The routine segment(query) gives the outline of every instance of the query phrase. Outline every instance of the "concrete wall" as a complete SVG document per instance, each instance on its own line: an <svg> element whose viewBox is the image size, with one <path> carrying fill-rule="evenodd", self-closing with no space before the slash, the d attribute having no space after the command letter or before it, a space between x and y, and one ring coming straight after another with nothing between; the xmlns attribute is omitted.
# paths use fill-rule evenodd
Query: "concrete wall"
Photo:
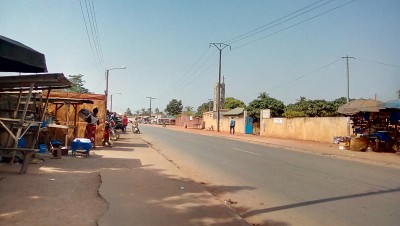
<svg viewBox="0 0 400 226"><path fill-rule="evenodd" d="M207 112L203 114L203 120L205 127L206 130L211 130L211 127L215 132L217 129L217 119L213 119L213 112ZM245 122L244 118L234 117L235 121L235 133L245 133ZM230 130L230 118L228 117L221 117L220 120L220 131L223 132L229 132Z"/></svg>
<svg viewBox="0 0 400 226"><path fill-rule="evenodd" d="M280 138L294 139L315 141L328 143L332 143L334 136L347 136L347 117L305 117L303 118L278 118L262 119L260 126L260 135L262 136Z"/></svg>

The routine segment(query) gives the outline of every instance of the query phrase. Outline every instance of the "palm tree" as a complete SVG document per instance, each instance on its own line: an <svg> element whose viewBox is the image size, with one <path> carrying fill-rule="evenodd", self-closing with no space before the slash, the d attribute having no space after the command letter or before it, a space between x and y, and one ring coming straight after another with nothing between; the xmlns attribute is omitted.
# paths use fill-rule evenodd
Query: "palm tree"
<svg viewBox="0 0 400 226"><path fill-rule="evenodd" d="M297 102L302 102L306 101L306 97L300 96L300 99L297 99Z"/></svg>
<svg viewBox="0 0 400 226"><path fill-rule="evenodd" d="M269 94L268 94L265 92L261 92L258 97L260 99L264 99L269 98Z"/></svg>
<svg viewBox="0 0 400 226"><path fill-rule="evenodd" d="M186 106L185 109L186 112L190 112L193 111L193 107L189 106Z"/></svg>

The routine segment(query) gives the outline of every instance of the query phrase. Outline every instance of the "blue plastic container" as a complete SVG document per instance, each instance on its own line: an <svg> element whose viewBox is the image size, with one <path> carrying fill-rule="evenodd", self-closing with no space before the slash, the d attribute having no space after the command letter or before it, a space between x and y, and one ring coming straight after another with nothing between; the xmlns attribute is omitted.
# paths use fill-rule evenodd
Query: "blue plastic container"
<svg viewBox="0 0 400 226"><path fill-rule="evenodd" d="M18 143L18 147L23 148L27 147L26 146L26 141L24 137L20 137L22 138L19 138Z"/></svg>
<svg viewBox="0 0 400 226"><path fill-rule="evenodd" d="M39 147L39 153L45 153L47 148L45 144L40 144Z"/></svg>

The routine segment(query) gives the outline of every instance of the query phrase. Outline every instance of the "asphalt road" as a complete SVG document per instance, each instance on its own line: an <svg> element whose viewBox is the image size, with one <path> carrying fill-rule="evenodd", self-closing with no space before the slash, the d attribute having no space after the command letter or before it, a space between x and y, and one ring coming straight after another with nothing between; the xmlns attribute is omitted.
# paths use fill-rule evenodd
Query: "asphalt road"
<svg viewBox="0 0 400 226"><path fill-rule="evenodd" d="M204 183L207 189L233 208L250 223L264 225L399 225L400 219L400 170L395 168L369 164L277 148L243 142L225 138L206 136L170 130L166 128L150 126L141 126L142 138L151 143L164 155L173 162L196 181Z"/></svg>

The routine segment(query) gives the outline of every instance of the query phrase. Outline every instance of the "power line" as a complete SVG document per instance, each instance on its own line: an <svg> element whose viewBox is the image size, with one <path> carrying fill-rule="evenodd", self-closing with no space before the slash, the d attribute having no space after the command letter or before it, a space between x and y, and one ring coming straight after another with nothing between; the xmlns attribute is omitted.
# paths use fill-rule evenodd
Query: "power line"
<svg viewBox="0 0 400 226"><path fill-rule="evenodd" d="M89 34L86 21L83 9L81 2L81 0L79 1L83 18L86 30L87 35L89 42L93 57L94 60L98 71L100 74L100 72L97 60L96 59L95 53L94 53L92 44Z"/></svg>
<svg viewBox="0 0 400 226"><path fill-rule="evenodd" d="M93 20L91 12L90 13L89 10L91 11L90 2L90 0L89 1L89 6L88 8L87 1L88 0L85 0L86 9L88 17L90 28L92 36L93 42L96 50L97 56L98 61L99 59L99 65L101 61L98 48L98 45L97 45L93 27L94 27L93 22Z"/></svg>
<svg viewBox="0 0 400 226"><path fill-rule="evenodd" d="M310 72L304 74L293 79L278 85L272 87L267 90L273 90L282 87L299 80L310 75L315 73L330 66L331 65L341 60L341 58L339 58L329 63L314 70Z"/></svg>
<svg viewBox="0 0 400 226"><path fill-rule="evenodd" d="M400 68L400 65L391 64L387 63L380 62L372 60L363 59L359 58L356 59L359 60L360 60L372 63L383 65L387 66Z"/></svg>
<svg viewBox="0 0 400 226"><path fill-rule="evenodd" d="M160 93L165 93L170 90L176 87L182 80L194 67L205 55L209 50L209 47L207 50L202 53L200 57L195 61L196 62L192 64L187 71L180 76L171 86L167 88L163 91Z"/></svg>
<svg viewBox="0 0 400 226"><path fill-rule="evenodd" d="M265 36L259 38L236 47L234 50L248 45L266 38L272 36L281 32L289 29L294 27L311 20L328 13L333 11L339 8L343 7L348 4L355 1L356 0L352 0L345 3L331 9L323 12L321 13L304 20L287 27L277 31Z"/></svg>
<svg viewBox="0 0 400 226"><path fill-rule="evenodd" d="M237 42L255 35L272 28L277 26L283 23L293 19L316 9L336 0L332 0L330 1L315 7L311 9L289 18L279 23L275 24L277 22L281 20L304 10L324 0L320 0L305 7L280 18L273 21L269 23L252 30L234 38L227 41L225 42L231 44ZM271 26L268 25L273 25ZM266 28L264 29L261 28Z"/></svg>
<svg viewBox="0 0 400 226"><path fill-rule="evenodd" d="M97 44L99 49L101 62L103 63L103 67L105 68L104 59L102 51L102 47L101 45L100 38L98 30L97 21L94 5L94 4L93 0L92 0L91 5L91 12L93 13L92 17L95 19L93 19L94 23L94 29L96 36ZM89 2L90 4L90 1Z"/></svg>

